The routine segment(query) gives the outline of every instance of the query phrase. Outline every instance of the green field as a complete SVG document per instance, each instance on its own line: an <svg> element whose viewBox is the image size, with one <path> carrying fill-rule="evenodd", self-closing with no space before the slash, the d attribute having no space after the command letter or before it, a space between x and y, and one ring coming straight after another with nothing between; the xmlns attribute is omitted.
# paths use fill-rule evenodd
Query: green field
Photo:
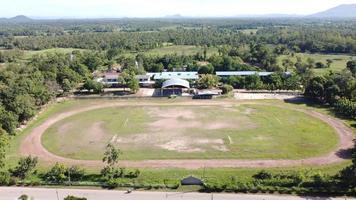
<svg viewBox="0 0 356 200"><path fill-rule="evenodd" d="M106 143L111 142L116 143L124 153L122 159L133 160L156 159L211 159L215 158L256 159L297 159L326 154L334 148L338 139L331 127L324 123L303 113L278 107L249 104L237 104L230 107L214 106L168 106L120 107L100 109L89 111L72 116L58 122L48 129L42 138L43 145L52 153L66 157L78 159L98 160L102 157Z"/></svg>
<svg viewBox="0 0 356 200"><path fill-rule="evenodd" d="M25 55L24 58L27 59L31 58L33 55L37 55L45 53L52 53L56 52L63 53L70 53L75 50L84 51L83 49L66 48L51 48L53 49L48 49L36 51L25 51Z"/></svg>
<svg viewBox="0 0 356 200"><path fill-rule="evenodd" d="M303 61L305 61L309 58L311 58L316 62L321 62L325 64L327 59L331 59L333 62L330 68L316 69L313 70L318 74L325 74L329 72L329 71L333 71L337 72L341 71L346 68L346 64L349 60L356 59L356 56L345 55L339 54L341 55L329 54L314 54L302 53L298 53L293 57L292 57L284 55L279 57L278 60L278 65L282 67L282 60L288 57L294 62L296 62L296 58L297 56L301 57Z"/></svg>

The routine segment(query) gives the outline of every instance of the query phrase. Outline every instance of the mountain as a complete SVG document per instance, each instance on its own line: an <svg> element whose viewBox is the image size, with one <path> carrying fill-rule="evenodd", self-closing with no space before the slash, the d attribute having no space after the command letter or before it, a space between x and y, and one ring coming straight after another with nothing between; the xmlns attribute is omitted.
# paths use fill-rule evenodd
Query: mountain
<svg viewBox="0 0 356 200"><path fill-rule="evenodd" d="M356 4L344 4L333 8L329 9L325 11L321 12L309 16L307 17L320 18L356 18Z"/></svg>
<svg viewBox="0 0 356 200"><path fill-rule="evenodd" d="M0 18L0 21L5 22L13 22L17 23L30 22L34 20L26 16L22 15L19 15L11 18Z"/></svg>
<svg viewBox="0 0 356 200"><path fill-rule="evenodd" d="M185 17L179 14L175 14L173 15L168 15L163 18L167 18L170 19L176 19L183 18Z"/></svg>
<svg viewBox="0 0 356 200"><path fill-rule="evenodd" d="M240 18L296 18L303 17L302 15L292 14L281 14L275 13L277 14L264 14L258 15L254 14L246 15L237 15L233 17Z"/></svg>

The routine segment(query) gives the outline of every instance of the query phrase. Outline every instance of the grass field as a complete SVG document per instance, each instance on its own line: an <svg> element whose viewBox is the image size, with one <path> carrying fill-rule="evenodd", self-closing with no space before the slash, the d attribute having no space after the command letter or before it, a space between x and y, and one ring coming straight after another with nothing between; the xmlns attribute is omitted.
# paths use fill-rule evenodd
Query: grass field
<svg viewBox="0 0 356 200"><path fill-rule="evenodd" d="M48 49L36 51L25 51L25 55L24 58L27 59L31 58L34 54L35 55L46 53L52 53L56 52L63 53L70 53L75 50L84 51L83 49L66 48L51 48L53 49Z"/></svg>
<svg viewBox="0 0 356 200"><path fill-rule="evenodd" d="M325 154L333 149L337 143L337 137L331 127L324 123L303 113L291 110L268 106L248 104L243 104L230 107L214 106L182 106L177 108L172 106L140 107L121 107L100 109L78 114L58 122L46 131L42 139L43 144L49 151L61 156L78 159L93 159L98 160L102 157L105 145L110 141L118 145L124 153L123 159L133 160L156 159L198 159L224 158L247 159L297 159Z"/></svg>
<svg viewBox="0 0 356 200"><path fill-rule="evenodd" d="M297 56L301 57L304 62L308 59L306 58L311 58L315 60L315 62L321 62L325 64L327 59L331 59L333 62L330 68L316 69L314 69L317 74L325 74L329 72L330 70L336 72L341 71L346 68L346 64L349 60L356 59L356 56L345 55L339 54L341 55L327 54L313 54L301 53L297 53L295 57L290 57L293 62L296 62L296 58ZM279 66L282 66L282 60L287 57L289 57L284 55L285 56L281 56L278 58L278 62Z"/></svg>

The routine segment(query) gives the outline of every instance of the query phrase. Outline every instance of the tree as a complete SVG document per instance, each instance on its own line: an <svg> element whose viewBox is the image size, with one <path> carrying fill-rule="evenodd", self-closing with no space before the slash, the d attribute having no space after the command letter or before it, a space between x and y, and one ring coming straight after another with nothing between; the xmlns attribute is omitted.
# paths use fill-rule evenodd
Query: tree
<svg viewBox="0 0 356 200"><path fill-rule="evenodd" d="M198 79L197 84L198 88L203 89L210 89L217 86L219 82L219 77L215 76L217 75L205 74L207 75L203 75Z"/></svg>
<svg viewBox="0 0 356 200"><path fill-rule="evenodd" d="M94 81L89 79L87 80L86 81L83 86L83 89L85 89L89 91L89 92L94 91L92 92L99 94L97 93L101 93L104 87L103 84L96 81Z"/></svg>
<svg viewBox="0 0 356 200"><path fill-rule="evenodd" d="M353 61L348 61L347 64L347 69L351 71L354 76L356 75L356 60L351 60Z"/></svg>
<svg viewBox="0 0 356 200"><path fill-rule="evenodd" d="M345 186L349 188L355 188L356 186L356 140L354 140L355 145L354 146L352 154L352 164L349 166L343 169L339 174L339 178L344 185Z"/></svg>
<svg viewBox="0 0 356 200"><path fill-rule="evenodd" d="M318 76L313 78L309 81L309 82L305 90L305 95L309 97L318 99L322 101L324 101L325 90L324 86L327 81L323 76Z"/></svg>
<svg viewBox="0 0 356 200"><path fill-rule="evenodd" d="M199 67L198 72L200 74L213 74L214 72L214 67L210 64L207 65Z"/></svg>
<svg viewBox="0 0 356 200"><path fill-rule="evenodd" d="M85 170L77 166L71 166L71 167L67 169L66 176L68 176L71 182L72 181L79 181L83 179L81 178L83 178L85 174Z"/></svg>
<svg viewBox="0 0 356 200"><path fill-rule="evenodd" d="M113 49L109 49L106 53L106 57L107 55L108 60L111 60L116 57L120 54L120 49L115 48L111 48Z"/></svg>
<svg viewBox="0 0 356 200"><path fill-rule="evenodd" d="M292 59L286 58L284 60L283 58L282 64L284 68L284 71L287 72L288 70L289 69L293 67L294 65L293 61L290 60Z"/></svg>
<svg viewBox="0 0 356 200"><path fill-rule="evenodd" d="M9 140L8 137L3 129L0 128L0 169L4 167L5 165L6 152L9 144Z"/></svg>
<svg viewBox="0 0 356 200"><path fill-rule="evenodd" d="M114 166L118 163L120 156L123 153L119 150L121 149L116 148L113 144L109 143L106 147L106 152L105 150L104 156L102 160L105 163L109 166Z"/></svg>
<svg viewBox="0 0 356 200"><path fill-rule="evenodd" d="M35 102L35 100L32 96L28 94L23 94L25 95L17 95L14 100L10 103L10 109L16 113L19 117L19 121L22 121L27 120L34 116L36 112L37 108Z"/></svg>
<svg viewBox="0 0 356 200"><path fill-rule="evenodd" d="M110 143L109 143L106 148L102 161L107 164L106 165L101 171L101 175L106 178L111 179L115 177L119 177L123 175L124 174L124 170L122 167L120 170L117 168L117 164L119 160L121 154L122 154L120 150Z"/></svg>
<svg viewBox="0 0 356 200"><path fill-rule="evenodd" d="M37 157L33 157L33 158L30 156L27 157L23 157L19 159L17 166L13 169L10 169L11 174L16 177L18 177L22 179L26 178L35 168L38 162L38 158Z"/></svg>
<svg viewBox="0 0 356 200"><path fill-rule="evenodd" d="M130 79L127 81L127 85L129 89L130 87L130 91L133 93L137 93L139 91L140 87L139 82L136 78L135 76L130 76Z"/></svg>
<svg viewBox="0 0 356 200"><path fill-rule="evenodd" d="M253 90L260 89L262 88L263 84L260 78L256 73L255 75L247 76L246 75L245 82L245 88L249 90Z"/></svg>
<svg viewBox="0 0 356 200"><path fill-rule="evenodd" d="M12 134L13 134L15 130L18 125L18 119L19 121L17 114L13 112L5 110L5 109L0 103L0 130L2 129L6 131L7 133Z"/></svg>

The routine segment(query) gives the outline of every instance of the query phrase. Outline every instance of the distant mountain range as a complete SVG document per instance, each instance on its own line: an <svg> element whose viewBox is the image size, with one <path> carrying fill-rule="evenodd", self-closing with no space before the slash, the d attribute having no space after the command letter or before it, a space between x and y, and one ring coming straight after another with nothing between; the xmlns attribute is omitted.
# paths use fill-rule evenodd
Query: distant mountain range
<svg viewBox="0 0 356 200"><path fill-rule="evenodd" d="M0 21L11 22L19 23L24 22L29 22L34 20L26 16L22 15L19 15L11 18L0 18Z"/></svg>
<svg viewBox="0 0 356 200"><path fill-rule="evenodd" d="M228 17L226 18L355 18L356 20L356 4L343 4L325 11L317 13L310 15L302 16L304 15L282 14L273 14L253 15L255 14L247 15L240 15ZM53 21L53 18L41 18L33 19L23 15L19 15L11 18L0 18L0 22L25 23L30 22L35 20L52 19ZM176 15L170 15L163 17L166 18L170 19L193 18L204 18L202 17L191 17L183 16L179 14L174 14ZM113 19L115 18L111 18L109 19Z"/></svg>
<svg viewBox="0 0 356 200"><path fill-rule="evenodd" d="M329 9L325 11L321 12L309 16L307 17L322 18L356 18L356 4L344 4L333 8Z"/></svg>

